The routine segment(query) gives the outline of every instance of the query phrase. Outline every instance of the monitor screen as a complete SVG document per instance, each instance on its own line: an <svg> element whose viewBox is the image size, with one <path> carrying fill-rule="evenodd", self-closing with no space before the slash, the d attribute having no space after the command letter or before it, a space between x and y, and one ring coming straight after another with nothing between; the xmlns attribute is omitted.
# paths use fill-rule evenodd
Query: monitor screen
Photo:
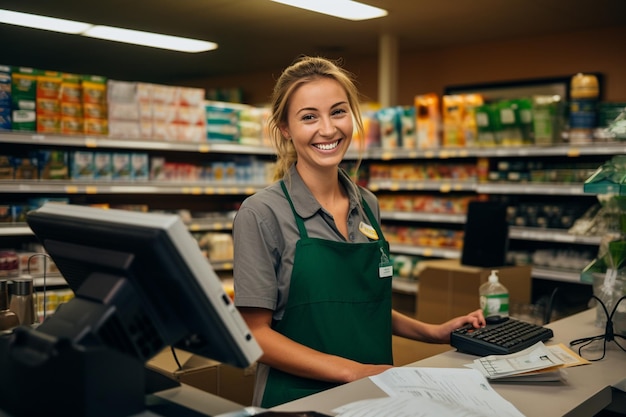
<svg viewBox="0 0 626 417"><path fill-rule="evenodd" d="M36 330L58 337L68 338L75 343L101 343L145 362L165 347L172 346L225 363L240 367L250 366L261 354L261 350L236 308L224 290L219 278L180 218L176 215L138 212L54 203L48 203L27 215L28 224L53 260L75 294L75 298L63 305Z"/></svg>

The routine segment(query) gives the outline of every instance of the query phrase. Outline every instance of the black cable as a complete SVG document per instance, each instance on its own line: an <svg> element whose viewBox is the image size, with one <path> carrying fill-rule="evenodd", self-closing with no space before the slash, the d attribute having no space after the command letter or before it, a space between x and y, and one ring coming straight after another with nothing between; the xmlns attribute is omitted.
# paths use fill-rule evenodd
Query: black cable
<svg viewBox="0 0 626 417"><path fill-rule="evenodd" d="M177 356L175 350L173 346L170 346L170 349L172 353L174 359L178 367L178 370L182 370L182 365L181 365Z"/></svg>
<svg viewBox="0 0 626 417"><path fill-rule="evenodd" d="M544 315L543 322L544 325L550 323L552 315L554 304L554 302L555 296L560 287L555 287L552 292L545 309Z"/></svg>
<svg viewBox="0 0 626 417"><path fill-rule="evenodd" d="M43 312L43 320L45 320L47 312L46 303L47 279L47 260L51 257L45 253L35 253L28 258L27 265L27 274L33 276L31 275L30 264L32 259L39 256L42 256L44 260L43 263L43 276L42 274L43 282L43 302L42 306Z"/></svg>
<svg viewBox="0 0 626 417"><path fill-rule="evenodd" d="M591 361L598 361L603 359L606 354L606 346L607 342L614 341L617 346L623 351L626 352L626 348L620 345L616 338L620 338L626 340L626 336L615 334L613 324L613 317L616 312L619 305L622 301L626 299L626 295L620 297L613 308L611 313L609 314L605 305L597 296L593 295L591 296L598 301L604 310L606 317L605 333L600 335L576 339L570 342L570 346L579 345L578 354L582 357L581 350L593 342L599 340L603 340L603 348L602 357L595 359L587 359Z"/></svg>

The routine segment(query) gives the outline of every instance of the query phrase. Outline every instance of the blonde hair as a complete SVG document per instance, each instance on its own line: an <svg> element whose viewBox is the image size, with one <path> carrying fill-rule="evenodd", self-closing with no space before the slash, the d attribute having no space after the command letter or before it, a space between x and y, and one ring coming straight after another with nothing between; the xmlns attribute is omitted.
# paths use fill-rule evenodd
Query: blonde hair
<svg viewBox="0 0 626 417"><path fill-rule="evenodd" d="M274 180L281 179L291 166L298 159L293 143L282 134L280 127L287 123L289 101L294 92L302 85L321 78L330 78L338 82L345 90L358 133L357 140L364 140L364 130L359 102L359 94L354 81L353 75L342 68L337 63L325 58L304 56L300 58L282 72L274 87L271 103L271 115L269 121L269 133L270 139L277 152L277 159L274 174Z"/></svg>

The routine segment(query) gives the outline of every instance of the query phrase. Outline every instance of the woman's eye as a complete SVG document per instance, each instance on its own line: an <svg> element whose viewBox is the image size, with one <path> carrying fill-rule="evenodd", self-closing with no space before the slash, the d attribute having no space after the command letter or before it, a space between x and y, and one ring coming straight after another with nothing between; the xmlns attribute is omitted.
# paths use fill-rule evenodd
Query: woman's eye
<svg viewBox="0 0 626 417"><path fill-rule="evenodd" d="M347 111L345 109L341 108L337 109L335 109L332 113L332 115L341 115L347 113Z"/></svg>
<svg viewBox="0 0 626 417"><path fill-rule="evenodd" d="M315 117L315 116L311 114L307 114L303 116L302 115L302 120L305 121L313 120Z"/></svg>

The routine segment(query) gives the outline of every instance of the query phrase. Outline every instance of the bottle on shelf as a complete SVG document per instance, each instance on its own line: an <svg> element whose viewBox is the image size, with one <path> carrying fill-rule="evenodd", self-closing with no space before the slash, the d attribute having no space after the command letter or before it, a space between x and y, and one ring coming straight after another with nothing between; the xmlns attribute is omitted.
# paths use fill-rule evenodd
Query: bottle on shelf
<svg viewBox="0 0 626 417"><path fill-rule="evenodd" d="M19 325L19 318L14 312L9 309L9 288L7 280L0 280L0 332L10 330Z"/></svg>
<svg viewBox="0 0 626 417"><path fill-rule="evenodd" d="M13 280L9 308L12 311L18 316L20 324L23 325L30 326L36 323L35 304L33 290L33 281L31 277L27 276L23 276Z"/></svg>
<svg viewBox="0 0 626 417"><path fill-rule="evenodd" d="M508 289L499 282L498 271L496 270L492 270L487 282L483 283L479 288L480 302L480 306L485 317L498 316L507 317L509 314L509 296Z"/></svg>

